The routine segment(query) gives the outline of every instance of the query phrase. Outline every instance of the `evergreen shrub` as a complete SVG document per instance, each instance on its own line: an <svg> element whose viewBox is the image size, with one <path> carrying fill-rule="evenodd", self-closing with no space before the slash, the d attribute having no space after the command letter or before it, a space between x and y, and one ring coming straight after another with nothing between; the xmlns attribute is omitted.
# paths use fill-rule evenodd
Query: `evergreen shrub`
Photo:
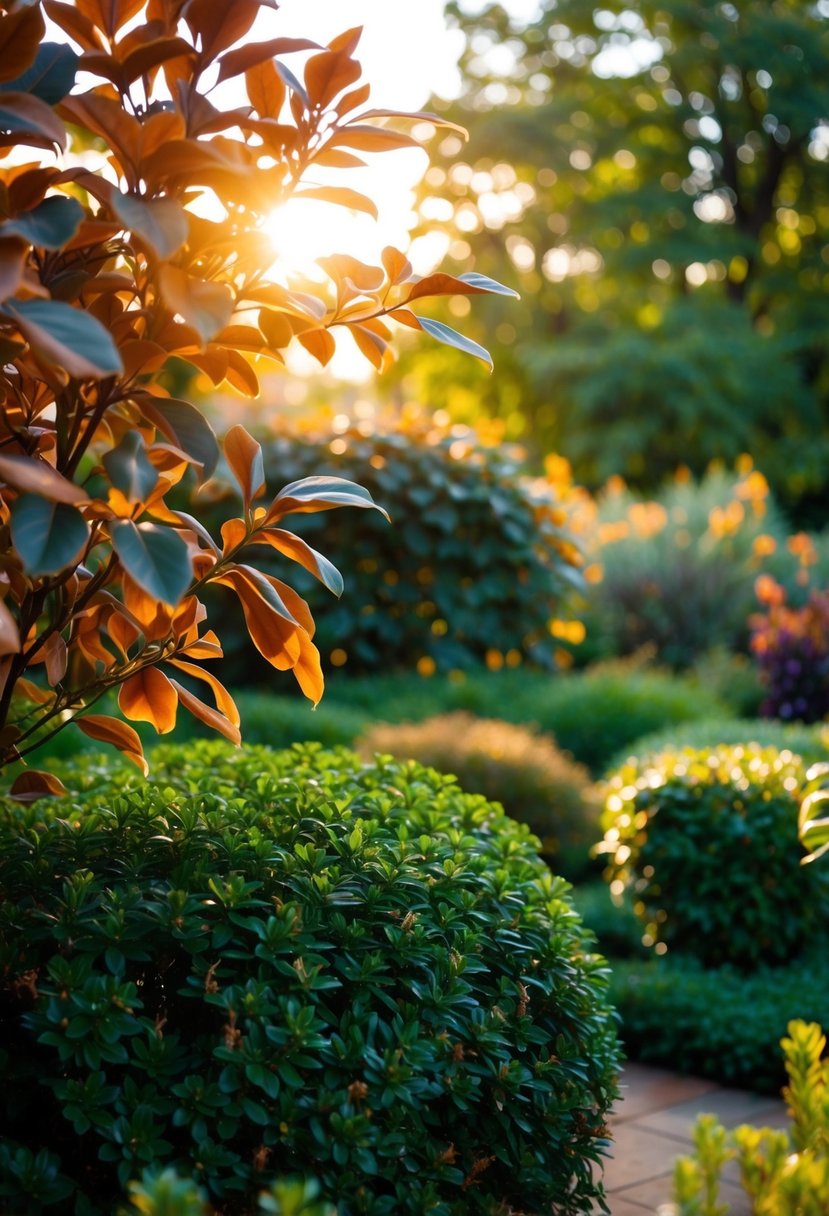
<svg viewBox="0 0 829 1216"><path fill-rule="evenodd" d="M542 850L555 871L576 882L590 872L589 850L598 838L599 804L588 771L558 749L550 738L526 727L494 719L481 719L460 710L413 724L388 725L381 722L369 728L356 744L366 758L380 752L414 760L455 776L463 789L501 803L509 816L527 825L540 841Z"/></svg>
<svg viewBox="0 0 829 1216"><path fill-rule="evenodd" d="M819 866L801 867L802 850L798 840L799 804L808 787L804 762L792 752L749 745L668 752L640 761L632 758L610 777L602 823L606 835L598 851L607 856L611 891L632 890L635 910L645 926L645 941L661 953L669 948L684 951L711 966L729 963L746 970L761 963L783 963L805 946L826 913L826 880Z"/></svg>
<svg viewBox="0 0 829 1216"><path fill-rule="evenodd" d="M452 779L412 763L361 763L355 755L310 745L280 752L199 741L156 750L152 784L86 755L73 762L72 799L0 804L0 1123L0 1193L5 1210L32 1213L51 1207L80 1216L110 1215L127 1185L151 1166L194 1178L225 1216L251 1213L257 1193L280 1175L313 1174L341 1216L522 1211L588 1213L601 1188L592 1175L607 1145L606 1112L616 1093L616 1018L606 1000L607 970L569 902L567 885L538 860L530 833L480 796L464 794Z"/></svg>

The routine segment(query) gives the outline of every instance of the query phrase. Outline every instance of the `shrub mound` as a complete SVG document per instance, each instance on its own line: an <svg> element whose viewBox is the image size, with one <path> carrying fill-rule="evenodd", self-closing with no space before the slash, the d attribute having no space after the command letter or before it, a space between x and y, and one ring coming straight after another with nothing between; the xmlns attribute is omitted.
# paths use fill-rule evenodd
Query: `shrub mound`
<svg viewBox="0 0 829 1216"><path fill-rule="evenodd" d="M784 962L805 945L812 930L819 926L826 906L826 881L819 867L801 867L802 852L798 840L798 811L807 781L803 760L789 751L746 746L667 752L644 761L630 760L610 778L602 824L606 835L598 850L608 856L612 889L630 888L635 893L635 910L646 927L646 944L655 942L658 953L669 947L686 952L712 967L728 962L743 970L759 964Z"/></svg>
<svg viewBox="0 0 829 1216"><path fill-rule="evenodd" d="M392 725L381 723L369 728L357 743L358 751L367 758L379 752L412 759L455 776L464 789L501 803L509 816L526 824L538 838L555 871L575 882L590 871L589 850L598 838L599 806L588 771L559 750L551 739L528 728L495 719L480 719L461 710L413 724Z"/></svg>
<svg viewBox="0 0 829 1216"><path fill-rule="evenodd" d="M315 549L323 545L346 574L345 592L337 603L310 574L294 580L317 620L316 640L326 667L344 663L350 672L391 669L459 670L480 665L488 655L519 662L525 657L550 668L557 643L547 628L557 605L574 584L581 585L578 554L567 526L567 512L554 483L525 477L521 450L506 446L484 446L469 428L439 429L426 420L410 420L391 432L378 429L364 435L359 424L337 433L325 428L310 434L287 434L266 443L264 464L270 484L278 488L287 469L289 481L307 474L356 478L391 515L392 523L368 518L371 512L331 512L319 528L309 513L293 525ZM215 605L229 666L237 683L257 680L260 664L248 660L242 637L218 597ZM257 561L282 578L285 559L256 552Z"/></svg>
<svg viewBox="0 0 829 1216"><path fill-rule="evenodd" d="M559 880L536 857L530 833L480 796L464 794L453 780L411 763L362 764L355 755L307 746L280 753L202 741L157 750L152 785L84 756L66 776L76 793L70 801L0 806L0 993L2 1192L7 1210L34 1212L55 1202L83 1214L111 1213L118 1194L150 1164L195 1177L226 1216L251 1212L256 1192L279 1174L315 1174L323 1195L348 1213L492 1213L509 1208L586 1214L600 1189L591 1174L606 1145L604 1117L615 1092L615 1020L606 999L606 973Z"/></svg>
<svg viewBox="0 0 829 1216"><path fill-rule="evenodd" d="M765 1093L777 1093L786 1076L778 1046L790 1020L797 1017L816 1021L829 1015L829 977L825 964L827 943L824 935L812 953L784 967L760 967L748 975L729 967L708 969L691 959L671 955L659 960L613 962L610 996L619 1008L625 1052L633 1059Z"/></svg>
<svg viewBox="0 0 829 1216"><path fill-rule="evenodd" d="M698 750L711 749L720 746L754 746L793 752L808 765L829 759L829 725L784 724L776 721L753 719L729 719L714 717L672 725L642 737L636 741L636 753L640 765L645 758L664 752L688 748ZM613 768L619 768L632 759L626 749L616 757Z"/></svg>

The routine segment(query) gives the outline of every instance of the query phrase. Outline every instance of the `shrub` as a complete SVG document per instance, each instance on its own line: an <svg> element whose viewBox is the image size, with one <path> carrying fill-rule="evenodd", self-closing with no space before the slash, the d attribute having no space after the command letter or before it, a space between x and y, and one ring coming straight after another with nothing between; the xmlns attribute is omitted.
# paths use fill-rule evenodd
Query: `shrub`
<svg viewBox="0 0 829 1216"><path fill-rule="evenodd" d="M578 555L567 528L565 507L553 482L523 476L521 453L516 448L483 446L472 430L441 430L417 418L391 431L366 433L362 426L281 436L265 446L269 482L278 483L288 468L294 477L307 471L346 478L355 473L392 515L392 526L377 526L362 512L359 527L348 523L343 512L321 530L310 515L301 524L302 537L315 547L322 541L349 569L346 592L334 608L327 603L315 638L324 655L351 672L398 669L428 673L492 663L517 663L526 658L550 667L556 644L547 627L566 589L578 581ZM239 650L231 670L236 682L255 680L257 672ZM299 586L315 613L325 589L300 575Z"/></svg>
<svg viewBox="0 0 829 1216"><path fill-rule="evenodd" d="M813 951L799 960L774 968L760 966L746 975L730 967L708 968L691 959L671 954L661 959L613 962L610 994L620 1013L625 1053L632 1059L764 1093L777 1093L785 1077L777 1045L791 1018L821 1019L829 1014L829 977L825 966L826 936L822 933Z"/></svg>
<svg viewBox="0 0 829 1216"><path fill-rule="evenodd" d="M621 959L645 957L648 952L642 942L642 928L634 912L630 898L613 899L605 881L590 881L576 887L572 894L572 901L584 925L595 936L598 948L602 954L614 961Z"/></svg>
<svg viewBox="0 0 829 1216"><path fill-rule="evenodd" d="M5 1143L3 1183L11 1210L34 1211L43 1188L75 1188L77 1213L109 1213L118 1191L150 1164L194 1175L227 1216L250 1211L254 1192L276 1174L311 1171L342 1213L494 1213L508 1207L584 1214L601 1189L590 1177L606 1143L603 1118L615 1093L615 1023L605 999L606 971L572 909L565 885L537 859L529 832L480 796L463 794L453 780L411 763L361 764L355 755L310 746L279 753L206 741L156 750L157 785L142 784L87 757L75 762L72 804L3 805L0 859L0 1017L5 1085L0 1096L0 1133ZM38 1161L17 1169L24 1143L39 1143Z"/></svg>
<svg viewBox="0 0 829 1216"><path fill-rule="evenodd" d="M806 766L826 760L829 756L829 725L816 725L784 724L777 721L750 719L707 718L669 726L639 738L635 745L635 759L626 748L613 760L613 768L619 768L627 761L639 763L662 752L691 748L695 750L714 749L720 746L755 746L791 752L800 756Z"/></svg>
<svg viewBox="0 0 829 1216"><path fill-rule="evenodd" d="M551 740L525 727L498 720L476 718L461 710L414 724L389 725L381 723L369 728L358 741L358 751L367 758L378 752L416 761L457 777L462 788L502 804L508 815L527 825L540 840L542 850L556 872L573 881L581 879L590 868L588 852L598 837L598 803L587 770L560 751Z"/></svg>
<svg viewBox="0 0 829 1216"><path fill-rule="evenodd" d="M825 911L826 884L818 867L801 868L798 835L798 806L807 784L803 761L789 752L750 745L663 753L640 762L632 758L609 778L602 824L606 835L598 850L607 856L611 890L630 889L634 894L636 911L645 926L647 942L663 953L668 947L689 953L710 965L729 963L745 969L763 962L783 962L804 945Z"/></svg>
<svg viewBox="0 0 829 1216"><path fill-rule="evenodd" d="M169 495L185 476L205 480L215 469L220 449L200 409L169 394L169 385L198 373L254 398L260 386L251 357L278 361L294 337L324 365L335 350L331 327L347 326L370 361L381 366L389 356L387 312L454 345L464 342L450 329L417 319L407 303L436 294L514 293L480 276L415 276L404 254L387 247L376 270L343 253L325 260L327 282L282 281L265 227L272 210L293 197L374 212L374 202L352 190L317 184L317 169L355 162L349 148L368 153L416 144L412 137L376 123L395 115L364 107L369 93L354 55L361 31L353 28L322 47L303 38L240 44L269 0L239 0L231 6L200 0L135 0L115 6L80 0L47 6L65 41L46 43L44 7L38 3L6 5L0 22L3 148L45 149L2 166L0 334L4 360L0 445L0 518L4 539L4 579L0 615L3 692L0 701L0 766L14 762L73 721L96 741L115 745L145 769L140 737L121 718L83 712L116 686L123 715L167 733L181 706L236 741L239 717L228 693L199 663L222 655L216 634L199 632L206 613L199 596L208 583L233 593L254 646L278 671L292 670L309 699L320 700L322 675L308 608L291 587L242 560L263 545L306 568L336 593L342 581L333 566L281 525L297 514L344 505L373 506L367 492L342 480L289 478L267 507L253 506L265 489L261 450L241 425L230 428L223 449L238 501L218 545L190 514L170 509ZM52 773L27 772L14 785L22 796L60 792ZM237 102L222 111L215 84L229 81ZM191 679L207 684L216 707L194 695ZM55 150L68 153L65 164L52 163Z"/></svg>
<svg viewBox="0 0 829 1216"><path fill-rule="evenodd" d="M809 723L820 721L829 715L829 591L813 590L806 605L796 609L787 605L784 589L770 578L758 579L757 590L766 610L751 617L751 644L766 694L759 710L763 716Z"/></svg>
<svg viewBox="0 0 829 1216"><path fill-rule="evenodd" d="M747 654L735 653L720 648L706 652L698 657L687 673L690 679L725 703L737 718L757 718L763 696L763 687L755 664Z"/></svg>
<svg viewBox="0 0 829 1216"><path fill-rule="evenodd" d="M695 1156L679 1158L675 1164L674 1189L678 1216L716 1216L726 1210L719 1203L719 1186L724 1165L736 1158L742 1185L755 1213L778 1213L782 1216L820 1216L829 1210L829 1059L822 1058L827 1042L818 1024L797 1020L788 1025L789 1037L782 1040L788 1083L783 1092L793 1123L789 1129L758 1128L744 1124L729 1132L713 1115L700 1116L694 1131Z"/></svg>
<svg viewBox="0 0 829 1216"><path fill-rule="evenodd" d="M602 565L603 580L591 588L587 620L588 634L597 633L610 655L629 655L645 645L654 647L656 660L678 669L690 666L698 656L718 646L732 650L746 642L748 616L753 607L753 583L767 557L785 547L786 525L769 496L767 483L760 473L747 467L737 474L713 467L699 483L684 474L669 483L654 501L640 502L617 478L612 481L598 501L591 558Z"/></svg>

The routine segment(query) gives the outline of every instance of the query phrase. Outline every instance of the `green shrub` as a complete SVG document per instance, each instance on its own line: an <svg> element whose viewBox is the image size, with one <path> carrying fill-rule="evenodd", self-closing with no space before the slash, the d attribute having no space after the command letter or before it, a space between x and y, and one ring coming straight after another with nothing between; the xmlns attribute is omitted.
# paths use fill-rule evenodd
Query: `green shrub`
<svg viewBox="0 0 829 1216"><path fill-rule="evenodd" d="M145 1171L140 1181L129 1183L131 1206L127 1211L121 1210L125 1216L183 1216L206 1216L209 1210L206 1193L191 1178L181 1177L171 1168L161 1170L151 1168ZM257 1211L262 1216L336 1216L335 1207L319 1199L319 1186L315 1179L290 1181L280 1180L259 1193Z"/></svg>
<svg viewBox="0 0 829 1216"><path fill-rule="evenodd" d="M497 718L537 727L554 738L556 745L597 774L605 770L613 757L644 735L669 724L702 718L729 717L728 707L688 679L659 672L630 670L623 665L609 666L558 676L524 670L470 673L459 679L404 677L382 677L332 681L326 695L328 704L346 705L391 722L417 721L435 714L461 709L482 717Z"/></svg>
<svg viewBox="0 0 829 1216"><path fill-rule="evenodd" d="M508 815L528 825L539 841L554 871L575 882L591 871L589 851L598 838L599 803L587 770L558 749L549 737L542 736L529 728L494 719L480 719L460 710L413 724L392 725L381 723L369 728L357 743L358 751L367 758L378 752L415 760L456 777L462 788L502 804Z"/></svg>
<svg viewBox="0 0 829 1216"><path fill-rule="evenodd" d="M785 1078L778 1045L789 1021L796 1017L825 1021L829 1016L829 976L825 963L828 943L824 932L811 953L787 965L772 968L761 966L746 975L731 967L707 969L692 959L675 955L644 961L613 962L610 992L622 1019L622 1037L626 1054L633 1059L764 1093L777 1093Z"/></svg>
<svg viewBox="0 0 829 1216"><path fill-rule="evenodd" d="M708 749L720 746L751 745L789 751L799 756L808 765L829 759L829 725L806 726L759 719L743 719L707 718L669 726L642 737L636 741L635 750L639 761L662 752L683 749ZM618 754L613 763L615 769L631 758L627 749Z"/></svg>
<svg viewBox="0 0 829 1216"><path fill-rule="evenodd" d="M579 581L576 551L566 528L566 514L552 482L525 478L517 448L481 446L473 431L438 431L432 425L413 423L394 432L364 434L360 427L273 439L264 447L268 484L280 485L287 469L292 480L308 473L349 477L358 471L362 483L392 516L392 526L378 517L380 527L363 512L327 512L322 529L306 514L295 527L315 549L322 543L347 573L345 592L337 603L309 574L297 584L318 619L316 638L326 666L347 663L348 671L462 669L480 665L489 653L491 661L530 659L549 668L556 644L547 627L564 592ZM221 626L228 663L225 670L238 684L259 679L260 665L247 662L241 633L235 655L230 620ZM269 570L279 574L281 560L273 554Z"/></svg>
<svg viewBox="0 0 829 1216"><path fill-rule="evenodd" d="M613 899L606 883L602 881L589 881L573 889L571 898L574 906L586 928L595 936L598 949L610 960L645 957L648 952L642 941L642 928L635 914L629 897Z"/></svg>
<svg viewBox="0 0 829 1216"><path fill-rule="evenodd" d="M724 702L738 718L757 718L764 694L764 690L755 665L747 655L740 653L732 653L723 648L709 650L697 658L687 674L700 687Z"/></svg>
<svg viewBox="0 0 829 1216"><path fill-rule="evenodd" d="M788 1084L782 1093L793 1121L789 1129L759 1128L744 1124L729 1132L713 1115L700 1115L694 1130L695 1156L679 1158L675 1163L674 1190L676 1216L718 1216L730 1210L719 1203L719 1186L724 1166L736 1159L743 1189L750 1199L752 1212L774 1216L824 1216L829 1209L829 1059L823 1058L827 1041L818 1024L797 1020L788 1024L789 1037L782 1040Z"/></svg>
<svg viewBox="0 0 829 1216"><path fill-rule="evenodd" d="M658 954L669 947L692 954L709 965L729 963L741 968L784 961L808 941L810 933L820 924L826 900L826 884L819 867L802 867L798 833L799 802L807 783L802 759L790 752L750 745L666 752L641 762L632 758L609 778L602 824L606 835L598 851L607 855L611 890L629 889L635 894L634 908L645 926L646 944L655 944Z"/></svg>
<svg viewBox="0 0 829 1216"><path fill-rule="evenodd" d="M600 1190L591 1174L606 1145L604 1117L615 1092L615 1019L605 999L606 973L567 898L567 886L538 860L529 832L480 796L463 794L453 780L411 763L361 763L356 756L310 745L281 753L200 741L156 750L152 785L83 756L69 775L74 800L0 805L0 1036L4 1079L0 1108L6 1210L32 1212L75 1193L75 1214L110 1213L119 1191L151 1164L195 1177L226 1216L251 1212L255 1192L279 1174L312 1173L342 1214L494 1213L507 1207L585 1213ZM37 1162L15 1164L30 1143L40 1146Z"/></svg>
<svg viewBox="0 0 829 1216"><path fill-rule="evenodd" d="M326 697L314 708L307 700L295 696L243 691L234 695L241 719L241 728L245 743L262 744L274 748L286 748L296 743L319 742L326 747L351 746L370 720L367 713L331 701ZM191 726L188 720L189 737L208 736L208 731L194 720Z"/></svg>

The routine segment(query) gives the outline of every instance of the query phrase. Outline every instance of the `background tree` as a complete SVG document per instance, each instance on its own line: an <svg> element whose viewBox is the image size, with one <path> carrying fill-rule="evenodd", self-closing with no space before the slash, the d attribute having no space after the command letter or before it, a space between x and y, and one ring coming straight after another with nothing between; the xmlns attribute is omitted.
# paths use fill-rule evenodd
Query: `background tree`
<svg viewBox="0 0 829 1216"><path fill-rule="evenodd" d="M327 259L328 286L283 282L262 223L290 195L371 212L375 204L349 187L328 184L327 172L362 164L361 155L414 144L412 137L383 125L385 118L418 118L365 107L370 93L353 56L361 31L349 30L323 48L305 38L242 43L265 0L148 0L80 0L75 4L13 0L0 6L0 148L10 152L0 177L0 344L3 354L0 462L0 766L20 758L71 721L95 740L114 744L147 771L136 730L114 716L86 712L109 689L118 688L122 714L169 732L180 705L237 743L240 718L230 695L201 663L222 654L198 594L209 583L235 594L256 649L278 670L292 670L305 694L316 703L324 687L310 611L286 583L248 563L251 546L265 545L305 567L337 594L343 586L337 569L284 526L288 516L345 505L373 507L369 493L342 479L307 478L284 487L266 507L255 505L265 486L261 448L239 425L224 440L224 459L240 490L242 514L224 524L219 544L193 516L171 507L166 496L189 473L204 481L217 466L219 444L198 408L164 388L164 371L173 357L251 397L259 393L258 362L279 362L294 337L324 365L335 349L334 327L347 327L370 362L381 368L389 361L388 316L488 360L486 352L443 325L415 315L408 303L432 294L506 291L479 276L418 278L401 252L385 249L382 267L367 266L347 254ZM55 777L28 771L11 788L19 798L61 792ZM235 80L238 103L220 109L215 87ZM44 42L45 12L73 44ZM191 681L209 686L216 707L195 696ZM93 78L75 89L78 70Z"/></svg>
<svg viewBox="0 0 829 1216"><path fill-rule="evenodd" d="M466 35L463 95L447 111L470 128L468 157L455 160L460 146L450 137L443 145L451 162L429 170L420 200L423 228L442 227L452 214L463 236L449 250L459 266L507 275L522 291L523 301L494 332L500 345L498 381L476 389L436 351L419 363L408 383L423 398L462 414L481 407L575 460L577 475L592 484L617 471L648 488L681 461L700 471L710 458L750 451L790 505L819 507L829 452L829 367L825 336L829 322L829 5L791 0L643 0L597 5L586 0L548 0L537 22L519 26L499 4L469 15L456 3L448 11ZM485 308L471 328L494 322Z"/></svg>

